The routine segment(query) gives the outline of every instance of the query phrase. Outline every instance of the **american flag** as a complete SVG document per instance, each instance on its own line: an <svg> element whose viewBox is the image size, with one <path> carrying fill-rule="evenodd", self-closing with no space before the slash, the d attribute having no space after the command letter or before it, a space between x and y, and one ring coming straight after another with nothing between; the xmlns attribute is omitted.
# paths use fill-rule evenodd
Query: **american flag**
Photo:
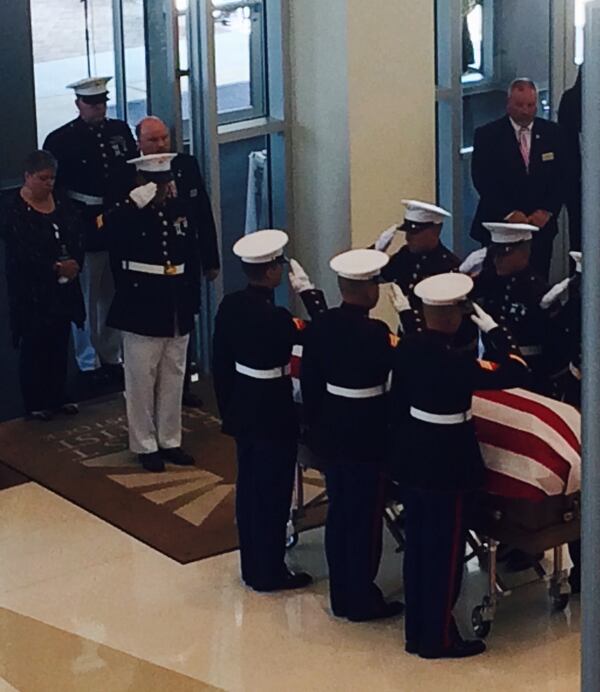
<svg viewBox="0 0 600 692"><path fill-rule="evenodd" d="M581 485L581 426L580 413L571 406L520 388L510 390L477 392L473 399L473 413L478 440L487 469L487 492L507 497L539 501L548 496L573 493L579 490Z"/></svg>
<svg viewBox="0 0 600 692"><path fill-rule="evenodd" d="M477 392L473 398L473 416L482 454L487 470L486 492L510 498L539 501L549 496L573 493L581 489L581 425L580 414L574 407L520 388L507 390ZM295 344L291 360L291 370L295 401L301 404L300 373L302 346Z"/></svg>

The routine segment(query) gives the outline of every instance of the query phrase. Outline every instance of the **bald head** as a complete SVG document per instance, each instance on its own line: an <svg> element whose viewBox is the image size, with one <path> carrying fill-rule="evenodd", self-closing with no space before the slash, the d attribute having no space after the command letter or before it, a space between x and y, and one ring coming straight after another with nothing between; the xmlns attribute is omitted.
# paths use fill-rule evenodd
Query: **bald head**
<svg viewBox="0 0 600 692"><path fill-rule="evenodd" d="M148 116L141 120L136 127L136 133L139 150L142 155L158 154L171 152L170 132L165 123L159 118L155 116Z"/></svg>

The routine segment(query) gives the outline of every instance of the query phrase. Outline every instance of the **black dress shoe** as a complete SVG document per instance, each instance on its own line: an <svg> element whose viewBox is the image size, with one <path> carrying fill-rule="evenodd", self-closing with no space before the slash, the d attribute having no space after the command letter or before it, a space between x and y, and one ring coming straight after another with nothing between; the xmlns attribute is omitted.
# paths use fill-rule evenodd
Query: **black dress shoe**
<svg viewBox="0 0 600 692"><path fill-rule="evenodd" d="M435 651L420 650L418 653L421 658L430 659L455 658L464 658L478 655L486 652L486 646L484 642L480 640L459 640L446 649Z"/></svg>
<svg viewBox="0 0 600 692"><path fill-rule="evenodd" d="M395 617L402 614L404 611L404 604L398 601L392 601L387 603L383 603L378 607L372 610L361 613L353 613L348 615L348 620L355 622L363 622L389 618Z"/></svg>
<svg viewBox="0 0 600 692"><path fill-rule="evenodd" d="M66 403L59 407L60 412L66 415L77 415L79 412L79 406L75 403Z"/></svg>
<svg viewBox="0 0 600 692"><path fill-rule="evenodd" d="M204 404L203 400L199 396L194 393L190 391L184 391L182 401L183 406L194 408L203 408Z"/></svg>
<svg viewBox="0 0 600 692"><path fill-rule="evenodd" d="M163 472L165 468L164 460L159 452L155 452L151 453L138 454L138 459L145 470L153 472Z"/></svg>
<svg viewBox="0 0 600 692"><path fill-rule="evenodd" d="M331 607L331 611L334 616L340 618L346 618L347 616L347 612L345 608L343 609L338 607L338 608Z"/></svg>
<svg viewBox="0 0 600 692"><path fill-rule="evenodd" d="M304 588L312 583L312 578L308 573L302 572L295 573L289 570L281 579L271 584L262 585L258 584L253 585L254 590L261 592L271 592L283 590L290 590Z"/></svg>
<svg viewBox="0 0 600 692"><path fill-rule="evenodd" d="M419 647L417 643L410 640L407 640L405 644L405 652L411 654L417 654L419 651Z"/></svg>
<svg viewBox="0 0 600 692"><path fill-rule="evenodd" d="M182 466L191 466L195 465L195 461L193 457L182 450L180 446L176 448L160 449L159 453L166 462Z"/></svg>
<svg viewBox="0 0 600 692"><path fill-rule="evenodd" d="M43 421L47 422L48 421L52 420L53 416L52 411L45 409L37 410L28 412L26 416L27 419Z"/></svg>

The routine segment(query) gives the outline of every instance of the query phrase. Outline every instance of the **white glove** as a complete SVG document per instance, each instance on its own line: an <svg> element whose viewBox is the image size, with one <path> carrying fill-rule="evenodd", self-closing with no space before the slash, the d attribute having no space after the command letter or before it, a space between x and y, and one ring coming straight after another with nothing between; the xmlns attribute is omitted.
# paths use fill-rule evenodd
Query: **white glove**
<svg viewBox="0 0 600 692"><path fill-rule="evenodd" d="M390 284L391 291L390 295L390 299L395 310L399 313L406 311L411 309L410 303L407 297L398 285L394 283Z"/></svg>
<svg viewBox="0 0 600 692"><path fill-rule="evenodd" d="M472 303L474 311L474 314L471 315L471 319L475 324L483 333L487 333L499 326L490 315L483 310L480 306L475 303Z"/></svg>
<svg viewBox="0 0 600 692"><path fill-rule="evenodd" d="M297 295L305 291L314 289L314 285L309 278L302 266L293 257L290 261L290 266L291 270L289 274L289 280L292 288Z"/></svg>
<svg viewBox="0 0 600 692"><path fill-rule="evenodd" d="M382 232L376 240L374 245L374 249L380 251L384 252L388 247L392 241L395 234L398 230L398 225L394 224Z"/></svg>
<svg viewBox="0 0 600 692"><path fill-rule="evenodd" d="M155 197L157 190L157 185L153 181L137 187L130 192L129 196L139 209L143 208Z"/></svg>
<svg viewBox="0 0 600 692"><path fill-rule="evenodd" d="M569 277L554 285L542 298L539 305L542 310L546 310L558 299L565 293L569 285L571 279Z"/></svg>
<svg viewBox="0 0 600 692"><path fill-rule="evenodd" d="M487 255L488 248L484 247L469 254L459 267L459 272L466 274L472 275L478 274L482 270L483 264Z"/></svg>

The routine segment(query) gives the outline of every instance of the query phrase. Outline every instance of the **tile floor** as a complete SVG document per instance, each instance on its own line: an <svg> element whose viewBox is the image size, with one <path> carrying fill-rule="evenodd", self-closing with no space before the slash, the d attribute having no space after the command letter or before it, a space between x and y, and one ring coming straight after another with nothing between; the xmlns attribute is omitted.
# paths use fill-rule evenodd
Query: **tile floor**
<svg viewBox="0 0 600 692"><path fill-rule="evenodd" d="M488 642L489 650L484 656L464 661L424 661L403 653L402 620L373 624L352 624L330 618L327 609L325 570L320 529L303 535L290 561L309 569L317 578L314 588L302 593L259 595L239 586L235 552L183 567L32 482L0 492L0 690L113 692L166 690L303 691L491 692L495 690L573 692L579 689L579 600L574 600L563 614L551 614L544 584L524 588L502 602ZM386 592L397 591L401 560L388 539L379 581ZM481 576L475 572L467 577L467 597L458 606L465 620L482 592Z"/></svg>

